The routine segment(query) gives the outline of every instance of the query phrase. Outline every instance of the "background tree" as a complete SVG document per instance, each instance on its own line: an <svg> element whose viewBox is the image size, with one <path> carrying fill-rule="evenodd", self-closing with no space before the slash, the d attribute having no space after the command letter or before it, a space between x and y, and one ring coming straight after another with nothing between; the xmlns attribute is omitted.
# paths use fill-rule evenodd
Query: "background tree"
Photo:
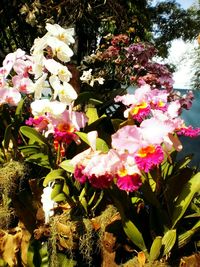
<svg viewBox="0 0 200 267"><path fill-rule="evenodd" d="M144 0L95 0L97 1L89 0L37 0L33 1L27 0L2 0L0 4L0 10L1 14L0 21L0 27L1 31L0 40L0 56L2 60L7 53L14 50L19 47L28 51L35 37L44 33L46 22L57 23L63 26L73 26L76 28L77 40L77 62L80 63L81 59L95 50L99 36L109 33L124 33L131 30L132 37L136 42L139 40L154 42L161 56L166 57L171 40L181 37L185 40L189 40L196 37L198 31L199 9L194 9L184 10L174 1L168 1L160 3L155 6L151 5L152 1Z"/></svg>

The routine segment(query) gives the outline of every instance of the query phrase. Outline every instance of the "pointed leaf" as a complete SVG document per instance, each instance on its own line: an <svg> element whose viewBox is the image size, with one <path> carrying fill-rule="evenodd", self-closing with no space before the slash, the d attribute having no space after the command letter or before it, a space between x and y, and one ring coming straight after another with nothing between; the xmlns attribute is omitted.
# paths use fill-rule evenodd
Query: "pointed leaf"
<svg viewBox="0 0 200 267"><path fill-rule="evenodd" d="M61 162L59 166L68 172L73 173L74 173L74 166L70 164L70 161L72 160L63 160L65 161Z"/></svg>
<svg viewBox="0 0 200 267"><path fill-rule="evenodd" d="M162 238L161 236L157 236L154 240L151 246L150 253L150 255L149 256L151 261L153 261L157 260L160 254L160 252L162 245Z"/></svg>
<svg viewBox="0 0 200 267"><path fill-rule="evenodd" d="M64 170L62 169L55 169L57 170L52 170L45 178L43 182L43 186L46 187L49 183L50 182L51 182L57 179L62 179L62 180L66 179L62 176L64 174Z"/></svg>
<svg viewBox="0 0 200 267"><path fill-rule="evenodd" d="M3 145L5 149L8 149L10 141L13 137L12 133L12 129L13 125L11 124L7 126L5 131L4 136Z"/></svg>
<svg viewBox="0 0 200 267"><path fill-rule="evenodd" d="M25 157L25 161L30 162L43 167L50 169L51 167L49 162L49 158L48 155L41 153L36 153L38 154L33 154L30 156L26 158Z"/></svg>
<svg viewBox="0 0 200 267"><path fill-rule="evenodd" d="M200 220L192 227L193 228L189 230L178 236L178 248L180 248L184 246L190 241L192 237L196 232L200 230Z"/></svg>
<svg viewBox="0 0 200 267"><path fill-rule="evenodd" d="M190 179L184 186L174 205L174 208L172 217L173 227L171 228L174 228L179 220L181 219L191 202L195 194L200 191L200 172L199 172Z"/></svg>
<svg viewBox="0 0 200 267"><path fill-rule="evenodd" d="M134 223L130 220L129 220L124 216L123 215L122 222L124 231L131 241L139 248L144 251L146 250L146 247L143 239L142 234L138 229Z"/></svg>
<svg viewBox="0 0 200 267"><path fill-rule="evenodd" d="M86 113L87 118L88 116L88 125L89 125L99 119L98 112L97 114L97 109L94 107L88 107Z"/></svg>
<svg viewBox="0 0 200 267"><path fill-rule="evenodd" d="M30 142L38 142L43 144L47 144L47 141L45 137L43 136L37 131L33 128L26 126L21 126L20 129L21 133L27 137L32 141Z"/></svg>
<svg viewBox="0 0 200 267"><path fill-rule="evenodd" d="M97 138L96 143L96 149L106 153L107 152L109 151L109 147L108 146L104 140L100 138ZM89 145L90 145L89 141L88 140L87 133L80 132L76 132L76 133L81 139L82 140Z"/></svg>
<svg viewBox="0 0 200 267"><path fill-rule="evenodd" d="M167 231L162 239L162 244L164 247L163 256L169 253L173 247L176 241L176 230L172 230L174 229L170 230Z"/></svg>

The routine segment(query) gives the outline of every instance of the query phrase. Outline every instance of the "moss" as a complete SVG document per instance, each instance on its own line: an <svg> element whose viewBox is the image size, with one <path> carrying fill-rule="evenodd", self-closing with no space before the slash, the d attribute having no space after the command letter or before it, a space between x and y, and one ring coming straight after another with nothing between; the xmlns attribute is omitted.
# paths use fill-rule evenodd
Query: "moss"
<svg viewBox="0 0 200 267"><path fill-rule="evenodd" d="M51 220L50 225L50 237L48 241L48 245L50 249L50 265L48 266L52 267L56 267L60 265L58 265L57 252L57 244L56 246L57 240L57 232L56 223L57 217L53 217Z"/></svg>
<svg viewBox="0 0 200 267"><path fill-rule="evenodd" d="M88 219L83 219L83 221L85 228L85 232L81 237L80 235L79 244L79 250L84 259L88 265L89 267L90 265L91 267L93 258L92 257L94 241L93 231L93 227L91 221Z"/></svg>
<svg viewBox="0 0 200 267"><path fill-rule="evenodd" d="M0 207L0 228L8 228L9 224L10 224L12 219L14 216L14 211L11 207L11 200L14 195L18 189L19 184L20 182L24 177L27 171L25 164L19 162L13 161L12 161L5 164L0 167L0 189L1 197L0 202L1 200Z"/></svg>
<svg viewBox="0 0 200 267"><path fill-rule="evenodd" d="M100 224L99 237L99 241L101 245L102 238L104 234L106 228L111 221L112 217L117 213L117 209L112 205L108 205L107 207L101 214L98 218L98 223Z"/></svg>

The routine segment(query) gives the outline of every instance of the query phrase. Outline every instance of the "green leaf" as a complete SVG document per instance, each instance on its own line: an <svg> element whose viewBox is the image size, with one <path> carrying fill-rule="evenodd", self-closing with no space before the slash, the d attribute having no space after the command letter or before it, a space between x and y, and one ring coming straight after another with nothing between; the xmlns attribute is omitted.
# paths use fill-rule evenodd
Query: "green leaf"
<svg viewBox="0 0 200 267"><path fill-rule="evenodd" d="M69 267L73 267L77 266L76 260L75 262L73 259L68 259L65 254L61 253L57 253L57 257L59 265L59 267L67 267L65 266Z"/></svg>
<svg viewBox="0 0 200 267"><path fill-rule="evenodd" d="M56 196L55 196L53 200L56 202L65 202L66 200L66 195L64 193L60 193Z"/></svg>
<svg viewBox="0 0 200 267"><path fill-rule="evenodd" d="M134 223L125 215L125 211L122 199L118 196L117 195L119 191L118 192L118 188L116 192L116 190L109 191L116 206L120 214L124 231L129 239L139 248L143 251L147 251L146 247L142 234ZM122 194L121 197L123 196Z"/></svg>
<svg viewBox="0 0 200 267"><path fill-rule="evenodd" d="M24 103L24 100L26 99L21 99L17 106L15 113L16 116L21 116L22 115L22 111Z"/></svg>
<svg viewBox="0 0 200 267"><path fill-rule="evenodd" d="M190 204L195 194L200 191L200 172L199 172L190 179L184 186L174 205L173 213L172 218L173 225L172 228L174 228L178 222L182 217Z"/></svg>
<svg viewBox="0 0 200 267"><path fill-rule="evenodd" d="M11 124L7 126L5 131L4 136L3 145L5 149L8 149L10 141L13 137L12 133L12 129L13 125Z"/></svg>
<svg viewBox="0 0 200 267"><path fill-rule="evenodd" d="M189 230L178 236L178 248L180 248L184 246L188 243L189 243L189 242L194 234L198 231L200 230L200 220L192 227L193 228Z"/></svg>
<svg viewBox="0 0 200 267"><path fill-rule="evenodd" d="M99 100L92 98L89 99L89 104L91 104L97 106L102 104L103 102Z"/></svg>
<svg viewBox="0 0 200 267"><path fill-rule="evenodd" d="M163 256L169 253L173 247L176 241L176 230L172 229L167 231L162 239L162 244L164 248L163 252Z"/></svg>
<svg viewBox="0 0 200 267"><path fill-rule="evenodd" d="M120 214L122 217L122 222L124 231L129 239L139 248L143 251L147 250L141 233L132 221L127 219L125 216L120 213Z"/></svg>
<svg viewBox="0 0 200 267"><path fill-rule="evenodd" d="M26 158L25 157L25 161L30 162L43 167L49 169L51 168L49 161L49 159L48 155L47 155L43 153L36 153L38 154L33 154L30 156Z"/></svg>
<svg viewBox="0 0 200 267"><path fill-rule="evenodd" d="M49 173L48 174L45 178L43 182L43 186L46 187L49 183L50 182L55 181L53 180L60 179L65 180L64 176L63 178L64 170L62 169L55 169L57 170L53 170Z"/></svg>
<svg viewBox="0 0 200 267"><path fill-rule="evenodd" d="M38 145L26 145L28 146L23 146L19 147L19 149L23 155L24 156L26 156L39 153L39 152L41 149L42 148Z"/></svg>
<svg viewBox="0 0 200 267"><path fill-rule="evenodd" d="M95 94L90 92L83 92L81 93L80 93L74 103L74 106L81 104L88 103L89 99L91 98L95 98Z"/></svg>
<svg viewBox="0 0 200 267"><path fill-rule="evenodd" d="M26 126L21 126L20 129L21 133L30 139L31 143L37 142L40 143L47 145L48 145L46 138L39 133L38 131L33 128Z"/></svg>
<svg viewBox="0 0 200 267"><path fill-rule="evenodd" d="M109 147L108 146L104 140L100 138L97 138L96 143L96 150L99 150L105 153L109 151ZM89 145L90 145L87 135L87 133L80 132L76 132L76 133L81 139L82 140Z"/></svg>
<svg viewBox="0 0 200 267"><path fill-rule="evenodd" d="M59 183L54 184L53 189L52 187L51 198L53 201L55 197L62 192L63 186L63 184L58 182Z"/></svg>
<svg viewBox="0 0 200 267"><path fill-rule="evenodd" d="M162 245L162 238L161 236L157 236L154 240L151 246L149 257L150 257L150 261L154 261L157 260L160 254L160 252Z"/></svg>
<svg viewBox="0 0 200 267"><path fill-rule="evenodd" d="M74 166L70 164L70 161L72 160L63 160L65 161L61 162L59 166L68 172L73 173L74 173Z"/></svg>
<svg viewBox="0 0 200 267"><path fill-rule="evenodd" d="M97 114L97 109L94 107L88 107L86 113L87 118L88 116L88 125L89 125L99 119L98 112Z"/></svg>

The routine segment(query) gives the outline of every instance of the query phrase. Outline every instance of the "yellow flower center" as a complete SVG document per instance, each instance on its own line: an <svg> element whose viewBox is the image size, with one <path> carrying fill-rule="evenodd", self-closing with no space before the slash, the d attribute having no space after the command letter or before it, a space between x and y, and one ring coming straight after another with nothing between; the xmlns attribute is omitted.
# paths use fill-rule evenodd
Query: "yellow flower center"
<svg viewBox="0 0 200 267"><path fill-rule="evenodd" d="M134 107L131 111L131 114L134 115L138 114L139 110L144 109L147 107L147 103L145 102L143 102L135 106Z"/></svg>
<svg viewBox="0 0 200 267"><path fill-rule="evenodd" d="M155 146L151 145L148 146L143 148L141 148L138 152L138 156L142 157L143 158L147 156L149 154L153 154L155 151Z"/></svg>
<svg viewBox="0 0 200 267"><path fill-rule="evenodd" d="M74 132L75 129L74 128L72 125L64 123L60 123L57 128L59 128L57 129L61 132Z"/></svg>

